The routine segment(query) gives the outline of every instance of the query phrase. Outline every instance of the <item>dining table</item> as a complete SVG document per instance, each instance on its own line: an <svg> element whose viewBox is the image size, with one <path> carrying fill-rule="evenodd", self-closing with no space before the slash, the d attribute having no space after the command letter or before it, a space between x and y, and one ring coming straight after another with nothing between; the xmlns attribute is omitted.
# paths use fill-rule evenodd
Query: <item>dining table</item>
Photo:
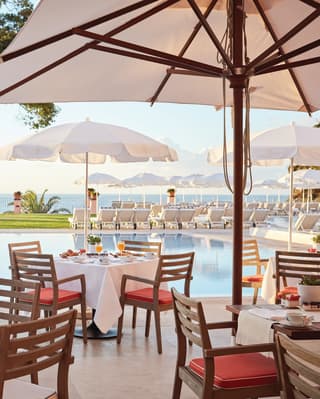
<svg viewBox="0 0 320 399"><path fill-rule="evenodd" d="M93 319L91 324L88 328L88 338L112 338L116 337L116 330L112 329L122 312L122 309L119 301L122 275L127 274L143 277L149 279L153 279L158 265L158 257L134 256L111 256L110 254L105 262L106 256L100 257L97 256L91 257L84 256L63 258L59 257L55 257L55 266L58 280L75 275L84 274L86 282L86 304L93 309ZM61 285L61 289L80 290L79 281L74 281ZM130 291L144 287L143 283L132 281L128 281L127 287ZM83 335L81 329L77 329L75 335L79 336Z"/></svg>

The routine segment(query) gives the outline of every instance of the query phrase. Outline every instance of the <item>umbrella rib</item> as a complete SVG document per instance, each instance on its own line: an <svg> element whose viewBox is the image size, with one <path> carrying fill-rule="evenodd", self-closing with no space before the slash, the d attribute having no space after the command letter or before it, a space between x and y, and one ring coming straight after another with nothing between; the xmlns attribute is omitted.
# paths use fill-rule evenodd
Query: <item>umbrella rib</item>
<svg viewBox="0 0 320 399"><path fill-rule="evenodd" d="M182 57L188 49L197 35L199 31L203 24L199 21L194 28L193 31L188 38L178 55L180 57ZM170 78L170 77L173 72L168 70L166 74L160 83L154 94L151 98L150 103L151 101L151 106L156 102L159 96L166 84ZM210 14L214 7L217 1L218 0L212 0L210 4L205 12L204 17L207 18Z"/></svg>
<svg viewBox="0 0 320 399"><path fill-rule="evenodd" d="M213 43L229 68L230 72L233 72L234 67L230 59L221 44L211 27L194 0L187 0L190 5L192 9L198 18L202 26L205 30Z"/></svg>
<svg viewBox="0 0 320 399"><path fill-rule="evenodd" d="M188 67L189 66L193 67L194 66L208 73L221 74L223 69L211 65L195 61L191 59L180 57L164 52L143 46L132 43L125 41L113 38L105 37L102 35L92 32L85 31L77 29L74 29L74 33L78 34L78 35L90 38L113 45L126 48L135 51L166 59L169 61L175 61L180 63Z"/></svg>
<svg viewBox="0 0 320 399"><path fill-rule="evenodd" d="M320 3L319 7L299 23L296 25L283 36L259 55L245 67L247 72L252 70L262 61L276 50L278 50L283 44L287 42L296 35L307 26L314 20L319 17L320 13ZM257 0L253 0L256 6L259 4Z"/></svg>
<svg viewBox="0 0 320 399"><path fill-rule="evenodd" d="M127 57L156 63L163 64L168 66L172 66L172 65L183 68L188 68L192 71L197 72L200 74L207 74L213 77L217 77L221 75L218 75L203 69L196 66L186 66L182 60L175 61L164 58L149 56L145 54L141 54L125 50L119 49L98 45L94 45L90 48L100 51L108 52L109 53Z"/></svg>
<svg viewBox="0 0 320 399"><path fill-rule="evenodd" d="M78 26L79 29L88 29L95 26L106 22L124 15L146 6L155 2L159 0L143 0L138 2L120 9L107 14L103 16ZM1 57L4 62L41 48L58 41L73 35L72 29L70 29L60 33L34 43L30 45L24 47L20 49L4 55Z"/></svg>
<svg viewBox="0 0 320 399"><path fill-rule="evenodd" d="M291 62L292 63L286 63L286 65L280 65L269 68L258 73L255 75L260 75L262 74L276 72L287 69L292 68L304 66L313 64L318 63L320 62L320 56L316 57L314 57L303 60Z"/></svg>
<svg viewBox="0 0 320 399"><path fill-rule="evenodd" d="M304 3L312 7L317 8L319 7L319 3L317 1L311 0L300 0L300 2Z"/></svg>
<svg viewBox="0 0 320 399"><path fill-rule="evenodd" d="M288 66L288 61L284 60L289 73L294 83L299 94L306 109L309 114L310 115L312 111L300 84L294 71L289 67ZM278 42L278 38L269 20L263 10L260 4L257 0L254 0L255 5L272 38L275 42L276 43ZM280 46L279 49L281 56L285 56L285 52L282 46Z"/></svg>

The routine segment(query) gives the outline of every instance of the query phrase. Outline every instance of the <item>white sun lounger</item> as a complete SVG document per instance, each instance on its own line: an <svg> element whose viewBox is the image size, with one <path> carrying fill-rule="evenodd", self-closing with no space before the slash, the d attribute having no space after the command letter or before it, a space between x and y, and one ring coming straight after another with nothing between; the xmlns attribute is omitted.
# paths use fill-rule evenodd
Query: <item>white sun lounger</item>
<svg viewBox="0 0 320 399"><path fill-rule="evenodd" d="M134 227L134 209L125 209L121 208L116 210L116 217L115 219L116 229L120 229L122 227Z"/></svg>
<svg viewBox="0 0 320 399"><path fill-rule="evenodd" d="M134 217L133 221L134 225L134 229L135 229L140 226L144 227L148 227L152 228L152 224L150 222L150 218L149 220L150 214L150 209L145 209L139 208L134 210Z"/></svg>
<svg viewBox="0 0 320 399"><path fill-rule="evenodd" d="M294 226L296 231L311 231L314 229L320 218L320 214L318 213L306 214L300 213L300 214Z"/></svg>
<svg viewBox="0 0 320 399"><path fill-rule="evenodd" d="M107 226L115 227L115 224L116 210L111 208L109 209L100 209L96 218L91 218L91 220L96 228L100 228L101 229L104 227L109 227Z"/></svg>
<svg viewBox="0 0 320 399"><path fill-rule="evenodd" d="M85 210L85 208L74 208L72 217L69 217L68 220L72 228L76 229L80 228L84 226ZM92 225L90 221L88 221L88 227L92 229ZM88 209L88 215L90 215L90 209Z"/></svg>

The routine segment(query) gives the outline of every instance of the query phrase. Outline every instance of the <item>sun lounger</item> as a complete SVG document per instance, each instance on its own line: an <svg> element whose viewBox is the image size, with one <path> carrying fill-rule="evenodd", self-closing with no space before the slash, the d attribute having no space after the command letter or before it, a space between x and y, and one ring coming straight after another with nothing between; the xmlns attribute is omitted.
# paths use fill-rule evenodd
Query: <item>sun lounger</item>
<svg viewBox="0 0 320 399"><path fill-rule="evenodd" d="M313 230L320 219L320 214L318 213L306 214L300 213L300 214L294 226L296 231L311 231Z"/></svg>
<svg viewBox="0 0 320 399"><path fill-rule="evenodd" d="M85 210L85 208L74 208L72 217L69 217L68 220L72 228L76 229L80 228L84 226ZM88 227L92 229L92 225L90 221L88 221ZM88 209L88 215L90 215L90 209Z"/></svg>
<svg viewBox="0 0 320 399"><path fill-rule="evenodd" d="M190 227L190 225L194 225L194 219L195 209L180 209L178 213L178 225L179 229L182 229L184 227Z"/></svg>
<svg viewBox="0 0 320 399"><path fill-rule="evenodd" d="M269 215L269 210L267 209L255 209L250 217L250 222L251 220L252 224L254 227L260 225L266 225L267 223L267 219Z"/></svg>
<svg viewBox="0 0 320 399"><path fill-rule="evenodd" d="M218 226L225 227L225 223L223 219L222 218L225 214L227 208L218 208L210 207L208 210L207 216L207 220L208 226L211 230L212 227Z"/></svg>
<svg viewBox="0 0 320 399"><path fill-rule="evenodd" d="M159 217L159 216L163 209L163 206L158 204L153 204L151 207L151 216L154 217Z"/></svg>
<svg viewBox="0 0 320 399"><path fill-rule="evenodd" d="M116 210L111 208L109 209L100 209L96 218L91 218L91 220L95 227L101 229L108 226L115 227L115 224Z"/></svg>
<svg viewBox="0 0 320 399"><path fill-rule="evenodd" d="M121 204L121 208L128 209L133 209L135 206L135 202L131 201L122 201Z"/></svg>
<svg viewBox="0 0 320 399"><path fill-rule="evenodd" d="M122 201L112 201L112 208L116 209L121 208L121 205Z"/></svg>
<svg viewBox="0 0 320 399"><path fill-rule="evenodd" d="M150 215L150 209L145 209L139 208L134 210L134 217L133 221L134 225L134 229L135 229L140 226L145 227L150 227L151 230L152 226L152 223L151 225L149 217Z"/></svg>
<svg viewBox="0 0 320 399"><path fill-rule="evenodd" d="M164 208L159 216L159 217L154 218L151 220L157 224L155 225L161 225L164 229L167 227L173 227L178 226L178 209L170 208Z"/></svg>
<svg viewBox="0 0 320 399"><path fill-rule="evenodd" d="M117 209L116 214L115 225L116 223L116 229L120 229L122 227L127 227L132 226L130 227L134 228L134 209L125 209L119 208L121 209Z"/></svg>

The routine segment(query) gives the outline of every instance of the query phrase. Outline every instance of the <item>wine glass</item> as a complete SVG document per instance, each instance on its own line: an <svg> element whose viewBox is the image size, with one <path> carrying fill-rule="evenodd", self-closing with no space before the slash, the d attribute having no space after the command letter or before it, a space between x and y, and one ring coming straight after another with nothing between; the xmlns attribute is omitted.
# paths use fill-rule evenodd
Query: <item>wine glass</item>
<svg viewBox="0 0 320 399"><path fill-rule="evenodd" d="M120 254L122 254L125 248L125 243L124 241L120 241L117 243L117 247L120 252Z"/></svg>

